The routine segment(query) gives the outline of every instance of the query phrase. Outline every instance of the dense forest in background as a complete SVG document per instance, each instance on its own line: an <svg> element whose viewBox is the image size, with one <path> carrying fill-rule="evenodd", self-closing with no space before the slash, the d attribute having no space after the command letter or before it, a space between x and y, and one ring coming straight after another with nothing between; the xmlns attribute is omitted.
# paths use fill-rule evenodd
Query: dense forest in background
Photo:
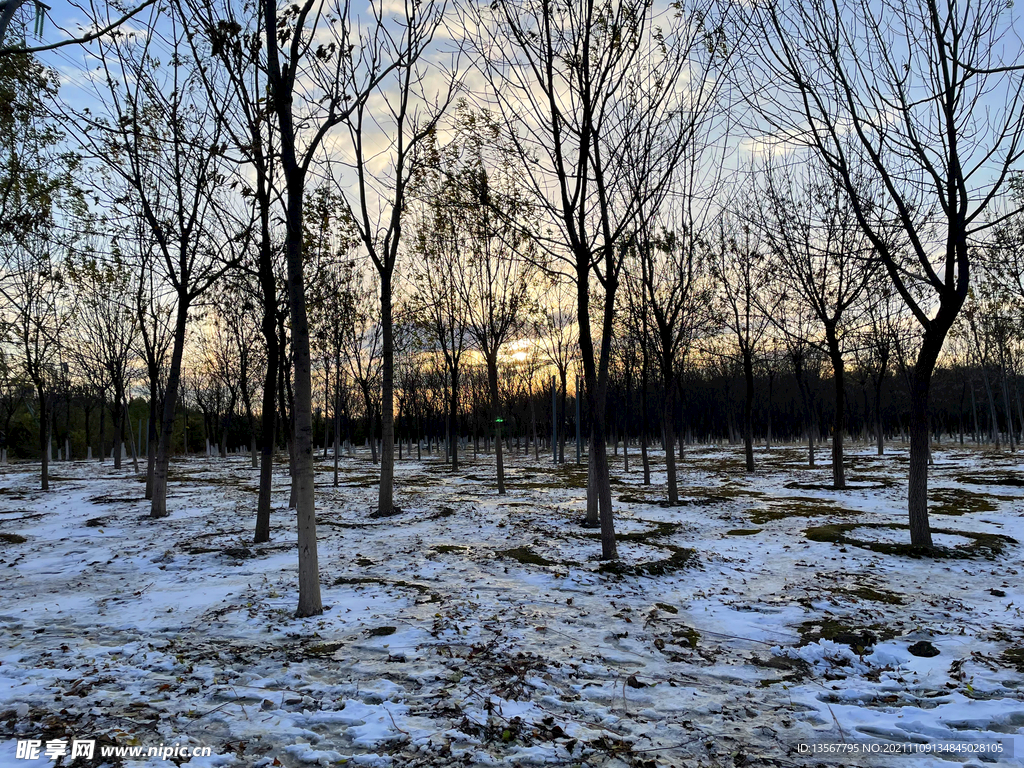
<svg viewBox="0 0 1024 768"><path fill-rule="evenodd" d="M941 368L936 374L933 440L1011 447L1009 428L1012 423L1017 446L1022 436L1018 378L1008 376L1009 420L1001 397L989 404L979 368ZM250 451L263 442L259 426L236 404L231 406L230 386L208 379L200 391L187 393L174 428L172 446L174 454L212 455ZM727 369L685 377L676 411L675 431L685 444L742 443L743 375ZM109 401L69 381L67 388L57 390L52 402L51 456L63 460L114 460L116 428ZM762 446L807 441L802 395L791 367L765 368L755 376L754 440ZM845 418L851 440L875 444L879 417L884 441L906 441L908 404L904 384L897 375L885 378L880 409L876 401L873 381L856 373ZM395 422L406 459L445 453L448 431L444 386L437 375L426 374L405 383L416 392ZM503 399L504 438L508 450L536 453L551 461L552 410L551 383L538 373L533 378L533 393L509 391ZM39 461L37 405L31 387L12 378L4 390L2 404L8 460ZM466 374L466 407L459 417L459 437L479 450L490 452L494 431L486 410L486 382L479 369ZM628 440L634 451L639 446L643 422L637 380L628 389L620 369L609 394L613 443ZM372 427L356 390L343 393L339 433L343 451L369 452L370 429L379 442L379 414L374 413ZM144 397L131 397L123 424L122 461L130 460L131 451L147 454L149 405ZM833 419L832 384L826 368L805 383L814 404L814 441L828 440ZM557 428L570 449L560 460L575 462L577 410L574 389L570 388L561 420L561 390L555 381ZM662 448L663 435L659 425L663 393L654 385L647 406L647 441ZM314 442L319 448L333 450L335 424L320 405L314 415ZM521 364L512 362L503 373L514 380ZM288 444L280 429L275 439L282 452ZM1001 373L994 369L987 374L1001 386ZM581 419L582 435L588 432L586 421Z"/></svg>

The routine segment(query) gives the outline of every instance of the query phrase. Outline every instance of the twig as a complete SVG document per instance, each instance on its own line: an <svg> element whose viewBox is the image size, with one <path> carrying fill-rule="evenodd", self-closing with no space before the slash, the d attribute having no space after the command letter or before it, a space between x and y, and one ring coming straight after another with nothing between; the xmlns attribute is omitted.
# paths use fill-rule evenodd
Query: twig
<svg viewBox="0 0 1024 768"><path fill-rule="evenodd" d="M410 734L397 726L397 724L392 714L388 708L384 706L385 711L389 716L395 729L399 732L407 736Z"/></svg>
<svg viewBox="0 0 1024 768"><path fill-rule="evenodd" d="M845 736L843 730L830 705L826 704L829 710L833 720L837 726L841 740L844 744L846 743Z"/></svg>

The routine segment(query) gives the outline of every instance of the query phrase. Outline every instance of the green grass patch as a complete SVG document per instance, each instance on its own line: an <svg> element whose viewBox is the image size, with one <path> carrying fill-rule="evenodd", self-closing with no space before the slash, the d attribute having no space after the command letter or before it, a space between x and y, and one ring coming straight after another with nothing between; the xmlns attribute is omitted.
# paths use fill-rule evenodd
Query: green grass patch
<svg viewBox="0 0 1024 768"><path fill-rule="evenodd" d="M935 546L931 548L916 547L909 543L899 543L870 541L859 539L851 535L851 531L859 528L892 529L909 531L909 526L905 524L861 523L845 523L819 526L806 529L805 536L811 541L832 543L851 546L884 554L915 557L962 559L980 557L991 559L1002 554L1007 544L1017 544L1016 540L1000 534L981 533L943 529L932 529L933 534L943 534L973 539L971 544L952 547Z"/></svg>
<svg viewBox="0 0 1024 768"><path fill-rule="evenodd" d="M848 594L852 595L862 600L893 605L901 605L905 604L905 600L897 593L887 590L880 590L865 586L849 590Z"/></svg>
<svg viewBox="0 0 1024 768"><path fill-rule="evenodd" d="M6 533L0 533L0 542L11 544L19 544L24 543L27 541L26 537L18 534Z"/></svg>
<svg viewBox="0 0 1024 768"><path fill-rule="evenodd" d="M799 683L811 677L811 665L802 659L771 655L765 658L754 655L751 659L751 663L755 666L789 673L777 678L770 678L762 679L757 686L761 688L766 688L776 684L794 684Z"/></svg>
<svg viewBox="0 0 1024 768"><path fill-rule="evenodd" d="M704 471L711 472L717 472L729 474L746 473L747 471L745 459L729 458L703 459L698 458L692 462L696 464Z"/></svg>
<svg viewBox="0 0 1024 768"><path fill-rule="evenodd" d="M412 589L423 595L429 595L430 599L424 602L431 603L441 602L441 596L427 585L402 580L390 581L377 577L350 577L342 576L335 579L332 586L357 585L367 585L371 584L386 587L398 587Z"/></svg>
<svg viewBox="0 0 1024 768"><path fill-rule="evenodd" d="M552 566L557 564L556 563L541 556L528 547L524 546L520 547L497 551L496 554L500 557L512 559L524 565Z"/></svg>
<svg viewBox="0 0 1024 768"><path fill-rule="evenodd" d="M616 542L623 542L644 543L653 539L666 537L675 533L681 525L677 523L658 521L650 521L637 519L638 522L653 526L651 529L626 533L616 533ZM582 534L587 538L600 539L600 533L595 532Z"/></svg>
<svg viewBox="0 0 1024 768"><path fill-rule="evenodd" d="M985 485L991 485L1011 487L1024 487L1024 478L1017 475L1005 474L996 475L991 474L989 475L965 475L957 477L956 481L964 484Z"/></svg>
<svg viewBox="0 0 1024 768"><path fill-rule="evenodd" d="M760 533L764 529L757 528L753 529L734 529L727 531L725 535L730 536L751 536Z"/></svg>
<svg viewBox="0 0 1024 768"><path fill-rule="evenodd" d="M676 641L681 640L692 649L696 649L701 638L701 634L695 629L691 627L686 626L673 630L671 634Z"/></svg>
<svg viewBox="0 0 1024 768"><path fill-rule="evenodd" d="M829 501L819 501L811 499L795 499L791 500L782 500L766 508L750 511L751 522L757 525L762 525L768 522L794 517L841 516L851 515L856 513L837 506Z"/></svg>
<svg viewBox="0 0 1024 768"><path fill-rule="evenodd" d="M624 563L620 560L604 561L599 568L599 572L623 576L661 576L693 566L698 560L696 550L689 548L670 545L659 545L671 551L672 555L661 560L631 564Z"/></svg>
<svg viewBox="0 0 1024 768"><path fill-rule="evenodd" d="M995 511L999 508L995 501L1011 501L1014 497L997 496L978 493L964 489L954 488L937 488L930 491L929 496L932 503L928 512L941 515L956 516L972 513L982 513Z"/></svg>
<svg viewBox="0 0 1024 768"><path fill-rule="evenodd" d="M800 646L804 646L824 639L840 644L844 644L859 653L879 642L890 640L898 636L899 632L880 624L860 625L838 618L829 618L804 621L796 628L801 638Z"/></svg>
<svg viewBox="0 0 1024 768"><path fill-rule="evenodd" d="M1024 673L1024 646L1006 649L1001 655L1001 658L1008 664L1016 669L1019 673Z"/></svg>
<svg viewBox="0 0 1024 768"><path fill-rule="evenodd" d="M869 484L855 484L848 481L843 489L836 488L834 484L830 483L815 483L789 482L784 485L785 488L793 490L834 491L875 490L889 487L892 483L887 480L883 482L873 482Z"/></svg>
<svg viewBox="0 0 1024 768"><path fill-rule="evenodd" d="M304 654L312 656L329 656L344 646L342 642L331 642L329 643L320 643L307 646L304 650Z"/></svg>
<svg viewBox="0 0 1024 768"><path fill-rule="evenodd" d="M889 477L878 475L862 475L858 474L846 477L848 482L860 484L862 488L865 486L873 488L889 488L896 485L896 481Z"/></svg>

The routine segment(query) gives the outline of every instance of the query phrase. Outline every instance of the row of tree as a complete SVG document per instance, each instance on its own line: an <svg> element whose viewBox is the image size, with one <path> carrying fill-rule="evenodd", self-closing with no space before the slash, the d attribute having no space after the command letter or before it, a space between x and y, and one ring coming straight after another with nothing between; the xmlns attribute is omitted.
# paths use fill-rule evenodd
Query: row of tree
<svg viewBox="0 0 1024 768"><path fill-rule="evenodd" d="M830 339L826 324L790 327L800 307L773 317L763 309L783 301L774 282L756 292L753 317L763 331L754 342L750 369L755 386L748 392L743 346L729 329L729 291L711 291L683 320L704 330L657 365L656 313L645 311L641 284L632 286L632 303L617 322L609 397L623 417L611 426L614 434L659 434L659 442L681 432L710 439L745 437L752 448L754 439L809 437L818 434L842 435L849 420L881 437L905 427L911 332L894 302L869 302ZM566 287L522 281L509 306L475 294L488 280L468 276L465 264L433 258L398 304L396 331L396 425L405 440L472 434L487 437L497 416L506 422L505 432L537 440L539 412L541 436L561 434L561 458L575 406L565 408L582 372L577 352L575 314ZM48 441L69 456L71 412L76 411L76 451L110 448L119 469L126 430L134 435L124 409L133 394L151 403L154 380L159 400L160 376L148 381L147 337L126 307L131 305L130 273L88 257L81 263L67 262L68 289L51 309L70 318L51 356ZM320 261L311 275L315 290L308 301L312 326L315 443L326 446L328 430L337 441L380 437L381 332L374 281L349 258ZM1020 419L1018 380L1023 327L1019 307L1002 278L988 273L961 316L946 355L947 375L932 417L938 431L984 432L990 441L1015 447L1013 422ZM261 441L256 398L268 364L252 299L225 282L218 297L191 325L181 401L202 419L193 429L193 441L207 439L225 456L230 445L256 450ZM37 423L38 393L25 375L27 358L16 350L3 366L0 394L4 433L18 456L38 456L40 444L26 445L26 423ZM288 413L287 360L284 355L277 376L279 426ZM485 352L494 320L514 329L490 355ZM863 403L839 401L851 376ZM548 379L554 378L556 425L550 421ZM883 408L887 378L897 374L893 401ZM749 393L753 419L747 427L745 408L734 409ZM842 460L833 465L837 487L843 483ZM458 443L446 458L458 469ZM376 439L368 444L374 463L378 462ZM167 349L170 335L165 324L160 346ZM286 350L289 336L282 326L279 341ZM152 442L139 433L139 452ZM187 428L176 445L187 446ZM278 428L277 446L288 444Z"/></svg>
<svg viewBox="0 0 1024 768"><path fill-rule="evenodd" d="M396 441L399 460L441 456L448 465L460 461L456 445L448 445L452 434L476 456L493 451L495 432L486 367L478 356L469 357L460 374L460 394L454 434L450 426L451 383L434 348L398 346ZM263 374L261 358L246 366L232 341L218 332L197 343L211 357L187 362L179 414L172 436L172 453L227 457L239 453L250 455L255 469L262 440L258 416L240 393L257 388ZM67 375L54 378L49 405L49 460L111 459L118 470L124 459L149 455L149 401L140 364L129 370L128 398L114 403L101 375L94 378L67 349L72 361ZM1016 449L1021 440L1020 337L999 357L982 366L968 346L955 340L937 374L932 412L933 438ZM576 462L577 421L584 436L590 428L577 414L578 359L570 361L567 389L562 386L555 365L538 346L500 360L498 370L501 429L506 449L540 461ZM819 348L767 348L755 358L752 445L770 447L806 440L810 467L815 465L815 446L832 438L835 382L826 356ZM685 445L744 444L745 377L738 356L725 354L706 364L687 368L680 375L671 426L681 452ZM333 360L315 355L313 436L324 457L358 455L377 464L379 447L379 366L364 385L349 370L347 357L339 374L331 366ZM609 391L611 444L664 447L665 389L657 372L644 383L642 367L629 357L636 349L617 343ZM847 372L851 393L845 406L844 435L876 446L880 456L888 439L906 440L909 410L906 370L898 361L895 369L880 376L858 366ZM37 395L15 356L0 367L0 424L5 458L39 460ZM288 445L280 423L275 442L279 451ZM1007 341L1003 335L983 338L993 349ZM856 363L864 350L847 352ZM805 411L804 394L810 399L810 419ZM248 367L248 384L239 374Z"/></svg>

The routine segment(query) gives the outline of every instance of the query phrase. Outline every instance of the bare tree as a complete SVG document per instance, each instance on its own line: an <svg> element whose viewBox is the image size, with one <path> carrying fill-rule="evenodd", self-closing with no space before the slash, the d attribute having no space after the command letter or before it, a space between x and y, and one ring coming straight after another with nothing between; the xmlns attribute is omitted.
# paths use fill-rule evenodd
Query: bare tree
<svg viewBox="0 0 1024 768"><path fill-rule="evenodd" d="M222 129L215 106L199 91L198 64L190 57L184 29L185 20L172 8L165 11L154 5L146 35L120 35L99 41L96 50L102 76L93 80L101 108L97 114L89 107L67 115L83 148L102 171L101 183L112 209L126 216L141 215L147 226L165 280L175 293L176 303L173 343L166 381L152 492L151 517L167 517L167 480L175 412L190 309L237 260L248 236L248 228L233 217L234 208L226 198ZM158 41L173 51L168 61L160 63L154 51Z"/></svg>
<svg viewBox="0 0 1024 768"><path fill-rule="evenodd" d="M754 361L761 343L768 331L773 312L766 310L770 277L768 257L755 229L734 216L726 216L719 219L717 238L708 245L712 250L711 265L720 287L721 316L724 326L735 341L735 348L745 384L743 415L743 433L746 469L751 473L755 468L753 444Z"/></svg>
<svg viewBox="0 0 1024 768"><path fill-rule="evenodd" d="M339 484L340 415L348 379L345 368L348 346L356 320L355 269L351 253L357 245L344 205L327 186L320 186L307 198L306 257L312 276L308 298L311 331L314 345L324 366L325 386L325 451L327 414L333 414L334 449L334 486Z"/></svg>
<svg viewBox="0 0 1024 768"><path fill-rule="evenodd" d="M380 56L386 51L380 26L367 39L354 24L348 3L326 4L310 0L288 6L279 14L276 0L262 2L270 105L277 120L280 160L285 192L285 250L291 333L291 353L294 376L291 447L293 491L298 526L299 594L297 616L310 616L322 613L316 540L312 422L312 390L310 349L303 253L306 180L330 130L364 107L366 98L397 63L382 66Z"/></svg>
<svg viewBox="0 0 1024 768"><path fill-rule="evenodd" d="M971 289L963 314L967 327L975 363L980 369L989 407L990 435L998 450L1002 440L996 402L1001 393L1006 431L1006 441L1011 451L1016 449L1015 433L1009 393L1008 375L1014 370L1013 353L1014 337L1020 333L1019 309L1010 302L1000 286L983 277ZM997 384L1002 389L1000 394L996 390Z"/></svg>
<svg viewBox="0 0 1024 768"><path fill-rule="evenodd" d="M20 372L21 367L13 355L6 350L0 350L0 426L0 466L6 466L8 457L9 436L11 431L11 422L16 412L25 404L26 394L30 388ZM85 415L87 442L89 441L89 410L87 406ZM4 331L9 330L4 322Z"/></svg>
<svg viewBox="0 0 1024 768"><path fill-rule="evenodd" d="M688 120L687 101L692 93L676 85L714 60L718 52L716 25L707 5L693 11L705 24L692 26L679 20L685 13L666 19L664 27L654 27L652 5L645 0L572 3L541 0L499 0L486 10L478 10L470 22L487 35L479 43L487 74L510 139L522 165L524 181L551 230L539 242L552 256L563 260L568 276L576 284L581 349L590 425L591 483L599 504L604 559L617 557L606 449L605 403L608 387L616 298L626 246L635 230L646 200L634 194L629 181L636 174L648 176L647 195L663 195L682 152ZM590 329L592 278L600 284L603 308L597 345ZM645 154L635 147L658 148Z"/></svg>
<svg viewBox="0 0 1024 768"><path fill-rule="evenodd" d="M380 407L379 396L383 364L382 356L383 324L375 309L379 295L379 285L375 273L356 262L350 262L342 274L344 287L342 291L346 303L345 316L347 320L343 330L343 353L351 378L361 393L367 425L367 437L370 443L372 463L376 464L378 460L375 419Z"/></svg>
<svg viewBox="0 0 1024 768"><path fill-rule="evenodd" d="M644 485L651 485L650 459L648 449L649 425L648 417L649 409L649 385L652 363L651 357L656 345L651 337L651 316L648 305L648 294L644 279L644 270L637 276L635 268L628 272L625 285L626 309L623 319L624 332L627 337L626 342L629 347L639 352L639 399L640 421L640 443Z"/></svg>
<svg viewBox="0 0 1024 768"><path fill-rule="evenodd" d="M59 255L53 253L55 246L42 237L30 235L19 238L21 242L12 249L4 249L3 275L0 279L0 296L4 298L6 322L18 347L27 379L31 382L36 394L39 443L41 454L41 490L49 490L49 471L52 425L52 399L62 376L60 339L70 320L65 294L65 280Z"/></svg>
<svg viewBox="0 0 1024 768"><path fill-rule="evenodd" d="M456 176L463 235L461 246L465 249L467 279L459 282L467 319L467 332L484 359L490 400L490 421L495 430L497 483L499 496L505 494L502 428L503 418L498 378L499 356L506 345L520 334L526 326L531 285L534 272L531 242L524 236L521 222L527 216L527 207L511 177L512 170L506 166L488 174L480 151L473 154Z"/></svg>
<svg viewBox="0 0 1024 768"><path fill-rule="evenodd" d="M792 166L770 161L764 167L763 187L754 194L763 204L754 209L761 220L755 222L772 257L772 266L786 288L797 296L816 319L823 332L823 348L832 364L835 412L832 433L832 466L833 484L836 489L846 488L843 453L846 401L845 355L853 322L849 311L862 298L876 271L877 264L873 248L858 225L849 199L833 174L814 161L797 170Z"/></svg>
<svg viewBox="0 0 1024 768"><path fill-rule="evenodd" d="M911 378L911 446L908 504L911 544L931 547L927 500L930 384L944 341L967 296L972 262L971 242L998 220L986 215L1024 153L1024 71L1021 38L1013 32L1013 9L998 0L945 5L935 0L827 0L819 3L787 2L751 6L757 50L735 74L755 84L748 92L761 120L768 124L774 139L811 147L841 180L858 223L875 248L894 287L916 319L921 336ZM859 168L865 162L875 183L865 186Z"/></svg>
<svg viewBox="0 0 1024 768"><path fill-rule="evenodd" d="M692 193L683 199L682 210L670 211L649 226L641 229L637 237L637 253L640 264L640 278L651 320L651 338L661 373L664 394L662 423L666 456L668 502L675 505L679 500L675 452L676 437L674 424L680 373L686 364L688 354L701 336L711 331L717 322L712 309L715 293L707 250L702 246L712 233L713 216L708 199L698 200ZM652 231L658 222L662 231Z"/></svg>
<svg viewBox="0 0 1024 768"><path fill-rule="evenodd" d="M564 463L564 456L567 421L566 409L568 377L571 366L579 357L576 291L571 283L555 278L544 288L539 301L541 315L539 340L546 359L555 368L559 381L559 411L551 417L557 420L559 444L557 448L558 463ZM598 525L596 516L589 524Z"/></svg>
<svg viewBox="0 0 1024 768"><path fill-rule="evenodd" d="M227 0L220 4L185 0L178 5L184 5L195 22L189 42L194 57L219 65L200 69L202 82L214 105L219 108L219 118L242 167L252 173L240 173L232 183L243 197L251 200L255 209L258 245L253 258L245 258L239 266L254 276L259 290L253 291L261 306L260 328L265 352L260 411L260 481L254 537L256 543L269 542L274 451L276 442L278 377L283 354L278 332L279 322L287 311L278 283L280 251L272 233L272 221L279 204L275 158L278 144L274 116L265 106L263 95L270 83L263 43L266 31L262 4L237 4ZM228 99L218 98L219 93L230 94ZM318 73L317 81L323 82L322 73Z"/></svg>
<svg viewBox="0 0 1024 768"><path fill-rule="evenodd" d="M456 200L458 180L451 176L451 165L458 154L455 146L435 148L432 158L427 161L421 186L424 201L418 216L416 238L419 259L412 269L412 286L411 307L428 331L435 348L439 351L448 382L448 430L451 440L450 460L452 471L459 469L458 443L459 429L459 389L464 355L469 347L469 319L464 299L466 292L460 285L469 278L466 272L461 209Z"/></svg>
<svg viewBox="0 0 1024 768"><path fill-rule="evenodd" d="M116 470L121 468L125 416L127 412L127 394L137 372L134 365L139 329L139 319L135 309L133 284L128 266L115 258L100 262L97 258L97 245L94 241L86 252L68 257L66 266L68 277L74 287L74 355L87 370L102 370L104 379L111 387L113 394L111 414L115 429L114 458Z"/></svg>
<svg viewBox="0 0 1024 768"><path fill-rule="evenodd" d="M885 277L877 274L868 288L868 294L863 301L866 318L859 333L855 349L857 364L870 379L874 393L876 444L877 455L884 455L884 429L882 407L882 395L885 382L892 369L897 328L901 320L900 307L901 301Z"/></svg>
<svg viewBox="0 0 1024 768"><path fill-rule="evenodd" d="M57 74L45 68L29 54L17 53L0 57L0 269L3 323L20 352L20 363L37 396L42 490L49 489L48 467L50 451L51 399L56 383L63 378L60 337L69 318L64 296L65 284L62 263L80 223L70 224L83 216L72 176L78 159L61 151L62 135L49 115L49 104L56 95Z"/></svg>
<svg viewBox="0 0 1024 768"><path fill-rule="evenodd" d="M394 362L395 358L394 311L395 270L401 249L405 213L410 191L422 163L423 143L431 136L455 93L455 76L439 72L442 83L437 89L427 73L435 70L426 57L443 22L447 5L443 0L405 0L392 18L384 18L385 11L372 5L381 53L392 61L392 70L374 84L371 98L359 101L344 119L351 143L351 163L345 163L338 180L359 236L379 276L382 337L381 438L381 470L378 503L378 514L386 515L394 513Z"/></svg>
<svg viewBox="0 0 1024 768"><path fill-rule="evenodd" d="M155 477L158 443L161 430L160 419L163 412L164 379L173 338L175 307L174 293L159 276L159 257L147 224L141 216L127 218L126 224L130 231L119 233L112 241L112 255L133 266L133 307L136 315L138 332L136 354L144 363L149 393L149 419L147 442L147 465L145 499L152 500Z"/></svg>

